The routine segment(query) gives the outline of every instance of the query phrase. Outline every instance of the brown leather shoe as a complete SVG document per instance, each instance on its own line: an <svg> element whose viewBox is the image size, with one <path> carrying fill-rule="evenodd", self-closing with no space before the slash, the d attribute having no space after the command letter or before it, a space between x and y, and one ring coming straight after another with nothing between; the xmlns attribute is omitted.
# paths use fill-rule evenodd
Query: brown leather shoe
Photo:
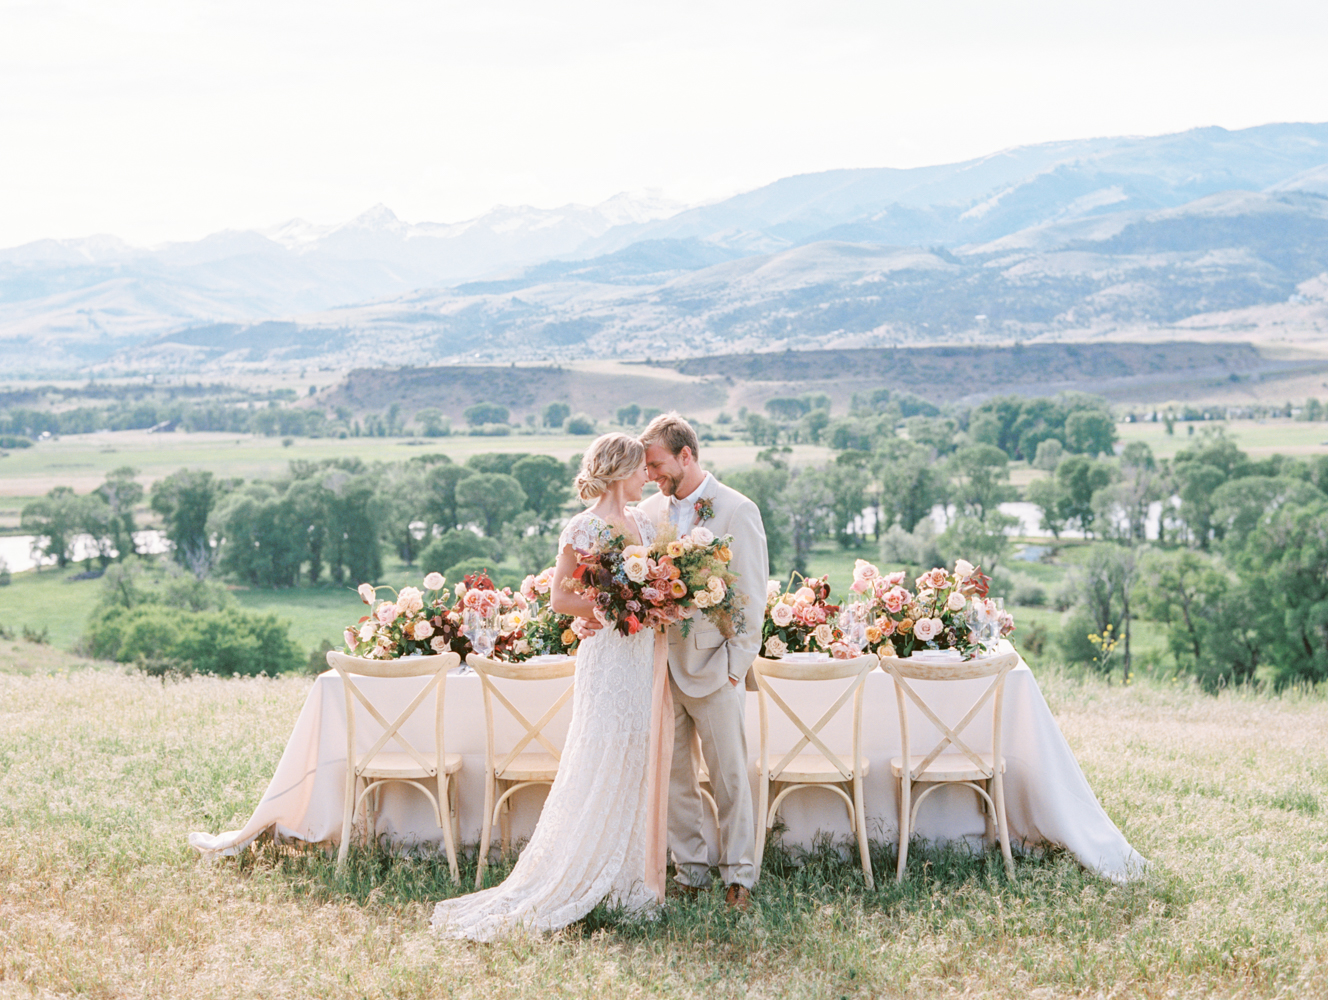
<svg viewBox="0 0 1328 1000"><path fill-rule="evenodd" d="M725 900L727 906L740 912L746 912L750 906L751 890L745 886L735 883L727 886Z"/></svg>

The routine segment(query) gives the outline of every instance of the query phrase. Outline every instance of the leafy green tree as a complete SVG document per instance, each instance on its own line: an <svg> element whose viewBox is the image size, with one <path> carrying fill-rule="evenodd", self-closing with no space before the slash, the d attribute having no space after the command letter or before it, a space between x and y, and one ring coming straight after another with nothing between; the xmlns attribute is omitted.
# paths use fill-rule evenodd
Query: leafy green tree
<svg viewBox="0 0 1328 1000"><path fill-rule="evenodd" d="M1223 468L1200 461L1177 461L1173 468L1180 502L1179 516L1185 526L1190 543L1205 551L1209 550L1214 534L1214 498L1219 488L1226 482L1227 476Z"/></svg>
<svg viewBox="0 0 1328 1000"><path fill-rule="evenodd" d="M542 414L544 426L551 428L561 428L571 413L570 406L564 402L556 401L548 404L544 409Z"/></svg>
<svg viewBox="0 0 1328 1000"><path fill-rule="evenodd" d="M888 526L896 521L904 531L909 532L922 520L929 517L933 507L948 500L948 481L937 465L933 463L930 449L905 439L893 439L878 446L873 463L875 475L881 491L881 517Z"/></svg>
<svg viewBox="0 0 1328 1000"><path fill-rule="evenodd" d="M955 517L937 540L937 545L945 562L951 565L958 559L962 558L982 568L989 574L993 574L1008 550L1009 542L1006 531L1019 523L1018 519L997 511L991 511L985 520L966 516Z"/></svg>
<svg viewBox="0 0 1328 1000"><path fill-rule="evenodd" d="M1041 527L1058 539L1069 517L1069 495L1063 486L1053 476L1032 481L1025 490L1025 499L1037 507L1040 515Z"/></svg>
<svg viewBox="0 0 1328 1000"><path fill-rule="evenodd" d="M1000 503L1014 499L1016 494L1009 485L1008 457L1004 451L992 445L978 444L959 449L949 458L948 467L953 480L953 498L966 512L980 520L984 520L998 509Z"/></svg>
<svg viewBox="0 0 1328 1000"><path fill-rule="evenodd" d="M946 456L956 449L956 426L953 420L943 417L916 416L906 419L905 429L909 439L932 450L939 456Z"/></svg>
<svg viewBox="0 0 1328 1000"><path fill-rule="evenodd" d="M463 414L468 424L472 426L480 426L490 424L507 424L511 413L507 407L497 404L486 402L481 402L464 409Z"/></svg>
<svg viewBox="0 0 1328 1000"><path fill-rule="evenodd" d="M784 518L781 503L781 495L789 482L790 474L786 465L772 464L737 472L729 473L724 476L725 483L748 497L757 506L766 532L769 566L770 572L777 573L785 558L789 547L788 526Z"/></svg>
<svg viewBox="0 0 1328 1000"><path fill-rule="evenodd" d="M777 445L780 432L780 426L773 421L756 413L749 413L746 418L744 426L744 432L753 445L759 447Z"/></svg>
<svg viewBox="0 0 1328 1000"><path fill-rule="evenodd" d="M583 413L577 413L567 418L564 425L565 432L572 435L589 435L594 434L596 430L593 418Z"/></svg>
<svg viewBox="0 0 1328 1000"><path fill-rule="evenodd" d="M1147 617L1166 625L1168 646L1179 670L1195 676L1206 690L1214 690L1223 685L1253 680L1262 665L1264 655L1273 645L1270 617L1263 613L1264 605L1237 576L1212 557L1189 550L1148 552L1143 561L1134 597L1141 617Z"/></svg>
<svg viewBox="0 0 1328 1000"><path fill-rule="evenodd" d="M166 538L171 542L173 558L183 566L210 561L211 541L208 532L209 518L220 497L234 488L235 484L215 480L210 471L182 469L152 484L150 506L163 520Z"/></svg>
<svg viewBox="0 0 1328 1000"><path fill-rule="evenodd" d="M1115 469L1108 463L1082 455L1067 455L1057 467L1055 477L1057 484L1064 492L1066 498L1064 510L1067 523L1074 524L1087 534L1091 533L1095 517L1092 502L1094 493L1112 483L1116 474Z"/></svg>
<svg viewBox="0 0 1328 1000"><path fill-rule="evenodd" d="M415 421L420 426L422 434L427 437L440 437L450 435L450 420L438 410L430 407L416 412Z"/></svg>
<svg viewBox="0 0 1328 1000"><path fill-rule="evenodd" d="M1054 472L1064 453L1064 448L1061 441L1054 437L1042 440L1037 446L1034 458L1031 464L1035 468L1045 471Z"/></svg>
<svg viewBox="0 0 1328 1000"><path fill-rule="evenodd" d="M1211 517L1214 533L1223 539L1223 547L1232 556L1244 551L1250 537L1265 519L1281 508L1307 506L1322 498L1322 494L1308 483L1288 477L1280 476L1272 477L1255 475L1229 480L1214 490L1211 499Z"/></svg>
<svg viewBox="0 0 1328 1000"><path fill-rule="evenodd" d="M269 588L284 588L296 585L308 552L306 528L295 505L286 494L268 483L254 482L225 497L218 506L211 523L220 540L218 563L221 570L253 585Z"/></svg>
<svg viewBox="0 0 1328 1000"><path fill-rule="evenodd" d="M460 527L461 518L457 502L456 490L459 483L476 473L471 469L453 464L440 464L430 469L426 477L426 491L425 520L447 531Z"/></svg>
<svg viewBox="0 0 1328 1000"><path fill-rule="evenodd" d="M498 538L503 525L526 506L527 497L519 481L512 476L498 474L476 473L461 481L456 487L456 500L459 513L464 520L478 524L488 538Z"/></svg>
<svg viewBox="0 0 1328 1000"><path fill-rule="evenodd" d="M793 570L805 575L812 547L829 530L834 498L822 471L811 469L801 469L790 474L790 480L777 501L776 519L786 525L792 545Z"/></svg>
<svg viewBox="0 0 1328 1000"><path fill-rule="evenodd" d="M824 470L824 480L832 495L831 518L833 531L841 547L847 548L860 544L863 539L853 528L853 523L861 517L868 504L868 475L859 465L837 462Z"/></svg>
<svg viewBox="0 0 1328 1000"><path fill-rule="evenodd" d="M640 419L641 413L641 407L637 403L633 403L618 409L616 415L618 424L626 426L635 426Z"/></svg>
<svg viewBox="0 0 1328 1000"><path fill-rule="evenodd" d="M1080 635L1085 618L1098 635L1106 634L1109 628L1121 644L1122 675L1127 678L1132 670L1131 651L1131 636L1134 611L1133 597L1139 573L1139 560L1135 549L1100 542L1092 546L1087 560L1071 572L1069 579L1071 586L1078 590L1080 608L1084 614L1071 618L1066 627L1074 626L1066 652L1075 656L1074 650L1081 647L1086 636Z"/></svg>
<svg viewBox="0 0 1328 1000"><path fill-rule="evenodd" d="M806 400L792 397L775 397L766 401L765 408L773 419L785 421L793 421L797 420L809 411L810 407Z"/></svg>
<svg viewBox="0 0 1328 1000"><path fill-rule="evenodd" d="M81 531L85 520L83 502L69 486L56 486L43 497L30 502L23 507L20 516L20 526L23 531L34 535L33 551L47 557L54 557L59 568L63 569L70 563L75 536Z"/></svg>
<svg viewBox="0 0 1328 1000"><path fill-rule="evenodd" d="M139 471L126 465L109 472L105 481L96 492L105 502L107 509L107 527L110 545L119 560L137 552L134 536L136 531L135 508L144 498L144 489L136 480Z"/></svg>
<svg viewBox="0 0 1328 1000"><path fill-rule="evenodd" d="M1099 410L1080 410L1069 415L1065 422L1065 444L1072 451L1095 457L1100 454L1112 455L1116 436L1115 425L1109 414Z"/></svg>
<svg viewBox="0 0 1328 1000"><path fill-rule="evenodd" d="M395 550L399 558L408 566L412 566L418 553L427 541L430 527L427 517L429 503L427 470L411 465L392 465L384 468L379 487L379 508L382 514L381 529L384 538Z"/></svg>
<svg viewBox="0 0 1328 1000"><path fill-rule="evenodd" d="M800 440L815 444L820 444L824 433L832 421L828 409L814 409L804 416L799 423L797 433Z"/></svg>
<svg viewBox="0 0 1328 1000"><path fill-rule="evenodd" d="M465 463L466 467L476 472L494 474L511 475L514 465L521 460L529 457L529 453L507 452L488 452L475 454L469 457Z"/></svg>
<svg viewBox="0 0 1328 1000"><path fill-rule="evenodd" d="M511 475L518 481L526 495L526 506L536 516L539 534L544 534L550 524L559 518L571 497L571 479L564 464L548 455L529 455L523 457L511 467Z"/></svg>

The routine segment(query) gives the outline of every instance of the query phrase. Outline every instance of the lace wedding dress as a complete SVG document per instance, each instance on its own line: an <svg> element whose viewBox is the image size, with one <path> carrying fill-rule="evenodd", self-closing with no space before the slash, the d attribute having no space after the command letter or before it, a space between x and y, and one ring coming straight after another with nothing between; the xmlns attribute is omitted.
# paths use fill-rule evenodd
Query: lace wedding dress
<svg viewBox="0 0 1328 1000"><path fill-rule="evenodd" d="M436 904L431 924L440 936L488 941L518 930L553 931L579 920L603 900L637 912L655 906L656 895L646 888L647 763L651 711L654 631L643 630L628 638L607 627L583 642L578 650L572 716L559 768L533 835L505 882L493 888ZM574 517L561 534L558 545L587 551L616 533L605 521L586 511ZM646 545L654 538L654 528L648 519L629 508Z"/></svg>

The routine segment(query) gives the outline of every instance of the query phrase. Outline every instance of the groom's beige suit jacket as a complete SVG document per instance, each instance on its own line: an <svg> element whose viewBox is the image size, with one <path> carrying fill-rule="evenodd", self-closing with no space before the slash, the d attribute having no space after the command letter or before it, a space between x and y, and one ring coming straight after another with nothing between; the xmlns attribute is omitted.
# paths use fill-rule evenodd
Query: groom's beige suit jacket
<svg viewBox="0 0 1328 1000"><path fill-rule="evenodd" d="M759 650L766 599L768 568L766 536L758 508L749 498L711 478L712 484L704 493L712 501L714 516L700 523L718 537L732 535L730 569L738 575L733 587L742 596L745 628L727 641L716 626L698 612L694 615L688 635L683 637L681 625L668 629L670 671L676 687L691 698L707 697L733 678L743 683ZM644 500L639 507L658 525L670 524L669 498L661 493Z"/></svg>

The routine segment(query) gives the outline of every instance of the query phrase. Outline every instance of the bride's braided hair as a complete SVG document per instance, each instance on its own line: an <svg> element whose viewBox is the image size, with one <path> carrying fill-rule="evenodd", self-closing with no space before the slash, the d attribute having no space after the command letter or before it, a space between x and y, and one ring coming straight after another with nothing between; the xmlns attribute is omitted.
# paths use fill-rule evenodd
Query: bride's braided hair
<svg viewBox="0 0 1328 1000"><path fill-rule="evenodd" d="M581 467L574 483L577 494L584 503L588 504L607 491L611 484L628 476L638 469L644 460L644 446L635 438L623 433L610 433L597 438L582 458Z"/></svg>

